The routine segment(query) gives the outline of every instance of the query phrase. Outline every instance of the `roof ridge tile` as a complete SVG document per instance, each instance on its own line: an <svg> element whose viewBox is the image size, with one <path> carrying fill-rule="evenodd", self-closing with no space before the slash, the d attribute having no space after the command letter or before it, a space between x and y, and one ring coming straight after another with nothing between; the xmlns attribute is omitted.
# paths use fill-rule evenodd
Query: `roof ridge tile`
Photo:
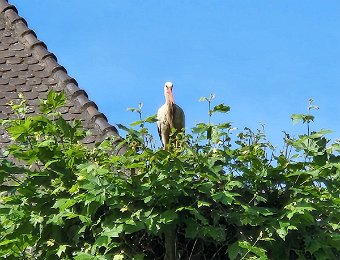
<svg viewBox="0 0 340 260"><path fill-rule="evenodd" d="M89 100L87 97L86 91L85 94L83 92L85 91L80 90L79 95L75 98L79 103L82 110L84 110L91 106L92 107L99 113L99 112L96 107L97 107L94 102ZM92 115L90 116L91 120L92 120Z"/></svg>
<svg viewBox="0 0 340 260"><path fill-rule="evenodd" d="M24 20L22 17L18 16L17 11L17 10L14 6L14 8L8 8L4 11L6 16L6 17L11 24L13 24L18 21Z"/></svg>
<svg viewBox="0 0 340 260"><path fill-rule="evenodd" d="M4 12L9 9L13 9L13 10L17 11L16 7L13 5L9 4L7 0L0 0L0 12Z"/></svg>

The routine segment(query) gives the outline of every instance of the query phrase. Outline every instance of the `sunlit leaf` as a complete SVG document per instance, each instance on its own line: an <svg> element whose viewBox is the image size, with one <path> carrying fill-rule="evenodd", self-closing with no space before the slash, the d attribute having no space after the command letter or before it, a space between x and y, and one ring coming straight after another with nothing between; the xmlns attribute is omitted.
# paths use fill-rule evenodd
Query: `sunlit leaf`
<svg viewBox="0 0 340 260"><path fill-rule="evenodd" d="M56 254L58 257L62 257L60 256L66 251L67 247L67 245L60 245Z"/></svg>
<svg viewBox="0 0 340 260"><path fill-rule="evenodd" d="M230 107L223 104L218 104L220 105L216 105L213 109L213 113L214 112L226 113L230 111Z"/></svg>
<svg viewBox="0 0 340 260"><path fill-rule="evenodd" d="M57 92L52 90L48 92L46 100L41 100L40 103L40 111L44 114L48 114L54 111L58 108L62 107L65 103L66 101L66 97L64 92Z"/></svg>
<svg viewBox="0 0 340 260"><path fill-rule="evenodd" d="M157 115L153 115L153 116L148 117L144 120L146 121L144 122L153 123L157 122Z"/></svg>

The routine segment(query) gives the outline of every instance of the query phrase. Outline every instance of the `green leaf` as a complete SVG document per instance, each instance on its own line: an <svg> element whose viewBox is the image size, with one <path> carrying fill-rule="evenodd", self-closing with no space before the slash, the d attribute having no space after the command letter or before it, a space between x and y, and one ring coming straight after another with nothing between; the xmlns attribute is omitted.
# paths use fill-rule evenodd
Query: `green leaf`
<svg viewBox="0 0 340 260"><path fill-rule="evenodd" d="M123 130L127 132L131 131L130 130L129 128L121 124L117 124L118 127Z"/></svg>
<svg viewBox="0 0 340 260"><path fill-rule="evenodd" d="M332 228L334 230L340 230L340 224L333 223L329 223L329 224Z"/></svg>
<svg viewBox="0 0 340 260"><path fill-rule="evenodd" d="M90 254L81 252L78 252L74 258L74 260L108 260L103 256L94 256Z"/></svg>
<svg viewBox="0 0 340 260"><path fill-rule="evenodd" d="M155 115L147 117L145 120L145 122L150 123L154 123L158 121L156 113Z"/></svg>
<svg viewBox="0 0 340 260"><path fill-rule="evenodd" d="M17 239L5 239L7 240L0 241L0 246L6 245L14 243L18 242L17 241Z"/></svg>
<svg viewBox="0 0 340 260"><path fill-rule="evenodd" d="M101 232L101 236L114 237L119 237L119 235L123 232L124 228L124 225L122 224L118 225L115 225L115 226L111 228L107 227L104 228L102 234Z"/></svg>
<svg viewBox="0 0 340 260"><path fill-rule="evenodd" d="M230 129L231 127L231 123L227 122L228 123L222 123L215 126L219 129L224 129L222 130L226 129Z"/></svg>
<svg viewBox="0 0 340 260"><path fill-rule="evenodd" d="M125 258L123 254L116 254L115 256L114 254L113 260L124 260L124 258Z"/></svg>
<svg viewBox="0 0 340 260"><path fill-rule="evenodd" d="M266 255L266 250L262 248L252 245L247 241L239 241L239 246L248 250L256 255L262 259L268 259Z"/></svg>
<svg viewBox="0 0 340 260"><path fill-rule="evenodd" d="M127 108L127 111L134 112L140 111L138 109L134 108Z"/></svg>
<svg viewBox="0 0 340 260"><path fill-rule="evenodd" d="M137 163L132 163L125 166L130 169L136 168L139 169L144 168L145 164L145 162L135 162Z"/></svg>
<svg viewBox="0 0 340 260"><path fill-rule="evenodd" d="M235 242L229 246L228 247L227 251L228 253L229 258L232 260L238 259L237 258L237 257L242 250L242 248L241 250L238 242Z"/></svg>
<svg viewBox="0 0 340 260"><path fill-rule="evenodd" d="M144 203L146 203L150 202L153 198L153 196L148 196L144 198Z"/></svg>
<svg viewBox="0 0 340 260"><path fill-rule="evenodd" d="M184 210L188 210L190 214L194 216L195 218L196 219L200 221L202 223L200 224L206 225L208 224L208 220L195 208L191 207L181 207L176 210L176 212L179 212Z"/></svg>
<svg viewBox="0 0 340 260"><path fill-rule="evenodd" d="M209 127L212 127L208 125L203 123L198 123L193 129L192 127L192 132L195 134L203 133L208 131Z"/></svg>
<svg viewBox="0 0 340 260"><path fill-rule="evenodd" d="M58 257L61 257L62 254L65 253L66 250L68 245L60 245L56 254L57 254Z"/></svg>
<svg viewBox="0 0 340 260"><path fill-rule="evenodd" d="M130 123L130 126L135 127L133 126L141 125L145 122L143 120L140 120Z"/></svg>
<svg viewBox="0 0 340 260"><path fill-rule="evenodd" d="M160 220L159 222L164 224L168 224L173 222L178 219L178 215L175 210L169 210L165 211L166 212L160 214L159 217L160 215Z"/></svg>
<svg viewBox="0 0 340 260"><path fill-rule="evenodd" d="M275 210L274 212L273 209L267 208L256 207L256 208L260 214L267 217L267 216L271 216L275 214ZM255 197L258 198L258 197L259 196ZM264 202L266 202L265 200Z"/></svg>
<svg viewBox="0 0 340 260"><path fill-rule="evenodd" d="M145 254L143 253L139 254L137 254L133 256L132 260L143 260L145 256Z"/></svg>
<svg viewBox="0 0 340 260"><path fill-rule="evenodd" d="M228 189L241 188L242 188L243 185L242 182L238 181L236 181L232 180L234 181L229 181L227 184Z"/></svg>
<svg viewBox="0 0 340 260"><path fill-rule="evenodd" d="M200 224L198 223L194 220L189 219L185 221L186 226L185 231L185 237L188 238L193 239L197 237L199 233L200 229Z"/></svg>
<svg viewBox="0 0 340 260"><path fill-rule="evenodd" d="M66 199L62 198L62 199L57 200L53 206L53 208L59 208L61 212L62 211L63 211L68 208L73 206L73 205L77 203L77 201L73 199Z"/></svg>
<svg viewBox="0 0 340 260"><path fill-rule="evenodd" d="M43 223L44 218L42 216L38 215L33 212L32 211L30 221L33 225L34 227L38 226L36 225L39 224Z"/></svg>
<svg viewBox="0 0 340 260"><path fill-rule="evenodd" d="M293 124L296 124L302 120L303 122L304 123L308 123L312 121L314 121L314 117L313 115L299 114L294 114L290 116L292 117L291 118L293 122Z"/></svg>
<svg viewBox="0 0 340 260"><path fill-rule="evenodd" d="M213 186L213 183L211 182L207 182L203 183L198 186L198 190L202 193L204 193L208 195L210 195L211 190Z"/></svg>
<svg viewBox="0 0 340 260"><path fill-rule="evenodd" d="M205 206L208 207L212 204L211 203L204 201L199 201L201 200L197 201L197 204L198 208Z"/></svg>
<svg viewBox="0 0 340 260"><path fill-rule="evenodd" d="M319 249L323 247L323 244L321 243L320 242L318 239L315 239L311 240L309 244L306 247L307 250L312 254L313 254L319 250Z"/></svg>
<svg viewBox="0 0 340 260"><path fill-rule="evenodd" d="M61 107L65 105L66 99L65 93L63 92L58 93L58 92L52 90L48 92L47 99L45 100L41 100L40 103L40 111L44 114L48 114L52 112L56 111L56 109Z"/></svg>
<svg viewBox="0 0 340 260"><path fill-rule="evenodd" d="M289 210L289 212L287 214L287 218L290 219L296 214L304 214L308 213L305 211L311 211L315 210L315 208L311 206L306 203L301 203L294 205L296 204L292 203L286 206L285 205L285 209Z"/></svg>
<svg viewBox="0 0 340 260"><path fill-rule="evenodd" d="M291 118L293 122L293 124L297 124L299 122L303 119L304 115L300 114L295 114L291 115Z"/></svg>
<svg viewBox="0 0 340 260"><path fill-rule="evenodd" d="M26 141L26 138L34 133L32 125L32 119L30 118L26 118L28 119L25 119L18 124L11 125L11 126L7 128L7 130L11 137L15 140L22 141Z"/></svg>
<svg viewBox="0 0 340 260"><path fill-rule="evenodd" d="M218 104L220 105L216 105L213 109L213 113L214 112L226 113L230 111L230 107L223 104Z"/></svg>
<svg viewBox="0 0 340 260"><path fill-rule="evenodd" d="M214 241L220 242L225 241L226 236L225 232L225 228L223 227L206 226L205 228L204 226L202 232L203 230L204 235L211 237Z"/></svg>
<svg viewBox="0 0 340 260"><path fill-rule="evenodd" d="M233 194L226 191L220 191L222 192L218 192L212 195L213 200L217 202L220 202L226 205L230 205L234 200L234 196Z"/></svg>
<svg viewBox="0 0 340 260"><path fill-rule="evenodd" d="M141 230L145 229L145 226L143 222L139 221L138 221L131 224L132 223L124 225L124 228L125 234L132 234Z"/></svg>
<svg viewBox="0 0 340 260"><path fill-rule="evenodd" d="M330 130L323 129L317 132L313 132L310 136L310 138L314 138L314 139L322 137L328 134L334 133L332 132L334 131Z"/></svg>
<svg viewBox="0 0 340 260"><path fill-rule="evenodd" d="M69 122L68 122L64 119L61 117L59 117L56 122L56 124L61 132L63 137L68 138L72 141L74 140L74 137L76 137L77 129L77 127L72 127Z"/></svg>
<svg viewBox="0 0 340 260"><path fill-rule="evenodd" d="M94 245L98 246L99 247L103 246L107 247L109 244L111 240L111 238L107 236L99 236L94 243Z"/></svg>
<svg viewBox="0 0 340 260"><path fill-rule="evenodd" d="M279 221L279 224L280 228L276 229L275 229L278 235L284 240L287 235L290 229L291 230L297 230L297 227L293 225L292 226L289 222L285 222Z"/></svg>

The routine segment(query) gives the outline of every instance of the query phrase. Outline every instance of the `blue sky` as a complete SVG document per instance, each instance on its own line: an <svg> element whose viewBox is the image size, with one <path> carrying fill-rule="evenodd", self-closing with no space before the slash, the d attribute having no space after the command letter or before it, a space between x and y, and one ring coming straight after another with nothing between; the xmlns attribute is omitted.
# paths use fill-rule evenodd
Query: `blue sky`
<svg viewBox="0 0 340 260"><path fill-rule="evenodd" d="M199 97L216 93L215 104L224 103L231 106L231 112L212 121L230 121L241 130L246 126L255 129L264 123L269 139L280 149L282 145L282 130L295 134L306 132L304 127L292 126L290 114L307 112L308 99L312 97L320 109L315 112L316 120L311 129L317 130L322 128L335 130L330 137L334 139L339 138L340 120L339 94L340 76L340 1L321 1L282 1L190 0L147 0L118 1L114 0L93 1L75 0L44 1L38 0L9 0L27 21L28 25L58 58L58 62L66 68L70 76L74 77L112 124L119 123L128 124L137 119L137 115L125 110L129 107L137 107L139 102L144 103L144 115L153 115L164 102L163 86L166 81L173 81L175 100L185 111L187 128L191 128L195 123L208 120L206 104L198 102Z"/></svg>

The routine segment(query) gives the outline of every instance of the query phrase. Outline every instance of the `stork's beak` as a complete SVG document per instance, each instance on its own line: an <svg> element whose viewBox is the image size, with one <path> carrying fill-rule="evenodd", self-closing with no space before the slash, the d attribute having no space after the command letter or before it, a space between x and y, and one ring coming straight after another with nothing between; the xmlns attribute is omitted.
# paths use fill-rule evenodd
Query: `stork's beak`
<svg viewBox="0 0 340 260"><path fill-rule="evenodd" d="M171 94L172 96L172 88L171 87L167 87L166 90L167 94Z"/></svg>
<svg viewBox="0 0 340 260"><path fill-rule="evenodd" d="M174 99L172 91L172 88L168 88L167 90L168 98L169 96L169 101L172 103L174 103Z"/></svg>
<svg viewBox="0 0 340 260"><path fill-rule="evenodd" d="M174 98L172 92L172 88L173 86L171 82L166 82L164 88L164 92L167 102L172 103L173 105L174 101Z"/></svg>

